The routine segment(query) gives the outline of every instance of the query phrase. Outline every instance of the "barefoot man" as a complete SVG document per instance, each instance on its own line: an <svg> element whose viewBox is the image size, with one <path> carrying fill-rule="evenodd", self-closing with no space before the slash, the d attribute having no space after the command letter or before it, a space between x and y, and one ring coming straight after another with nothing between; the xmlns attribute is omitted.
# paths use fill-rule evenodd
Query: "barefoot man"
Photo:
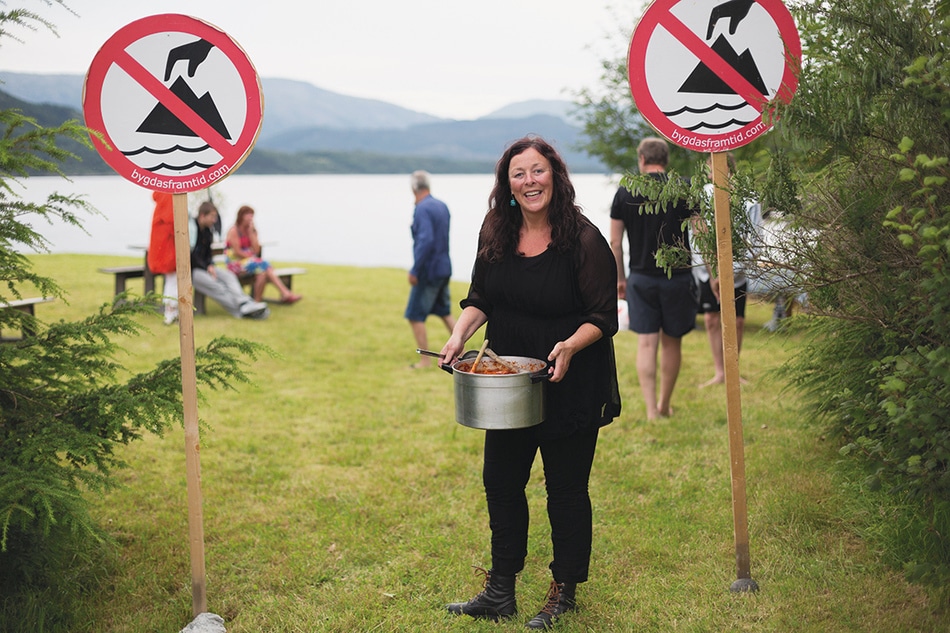
<svg viewBox="0 0 950 633"><path fill-rule="evenodd" d="M611 208L611 244L618 270L618 296L627 299L631 329L638 334L637 367L638 378L646 406L646 416L649 420L672 415L671 398L681 365L681 338L694 329L697 310L692 273L689 266L672 270L670 277L657 265L655 255L661 244L689 247L688 236L682 229L684 221L698 214L698 210L687 207L685 201L664 204L655 214L642 207L650 201L621 187L616 193ZM660 181L667 180L666 169L669 159L668 145L663 139L651 137L643 140L638 147L638 167L640 172ZM626 277L623 253L623 238L625 231L628 237L630 274ZM657 392L657 357L659 353L659 398Z"/></svg>

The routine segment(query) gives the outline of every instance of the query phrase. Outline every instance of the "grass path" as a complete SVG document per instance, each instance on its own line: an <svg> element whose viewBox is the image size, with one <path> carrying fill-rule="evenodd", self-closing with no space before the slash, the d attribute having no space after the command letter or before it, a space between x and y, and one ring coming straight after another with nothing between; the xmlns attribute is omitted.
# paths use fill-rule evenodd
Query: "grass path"
<svg viewBox="0 0 950 633"><path fill-rule="evenodd" d="M194 321L198 346L223 333L263 342L278 354L255 362L255 382L234 392L206 393L198 411L203 423L201 458L209 610L224 617L229 633L396 631L517 631L540 608L549 580L550 549L539 460L528 488L532 515L528 565L518 581L520 617L500 625L447 616L443 604L472 596L480 588L470 566L489 566L487 520L480 478L481 432L455 424L451 377L436 369L410 371L408 365L417 360L410 330L402 315L408 291L405 271L305 265L309 273L294 279L305 299L295 306L275 306L268 321L235 320L215 305ZM729 632L945 632L950 629L946 598L905 582L899 572L887 569L861 536L865 511L835 474L836 448L798 409L796 399L768 374L792 352L797 341L774 336L760 328L770 315L769 305L751 304L741 372L752 381L742 391L752 572L762 590L739 596L728 591L735 574L724 387L696 388L712 374L705 334L701 329L684 338L684 365L674 399L675 417L646 424L635 372L636 335L624 331L615 338L624 406L622 416L602 432L591 483L595 514L594 551L590 581L579 588L580 610L559 624L560 631ZM192 620L183 441L180 431L143 440L125 449L130 467L120 475L124 487L96 500L94 513L119 543L116 560L101 587L91 588L83 633L174 632ZM57 279L70 292L69 303L42 304L37 312L42 319L75 319L110 299L112 280L96 268L135 262L134 258L53 255L34 257L38 270ZM156 314L148 334L123 342L128 367L141 370L178 353L178 328L164 327ZM430 348L439 349L446 335L441 323L430 320ZM467 285L456 282L451 289L457 302Z"/></svg>

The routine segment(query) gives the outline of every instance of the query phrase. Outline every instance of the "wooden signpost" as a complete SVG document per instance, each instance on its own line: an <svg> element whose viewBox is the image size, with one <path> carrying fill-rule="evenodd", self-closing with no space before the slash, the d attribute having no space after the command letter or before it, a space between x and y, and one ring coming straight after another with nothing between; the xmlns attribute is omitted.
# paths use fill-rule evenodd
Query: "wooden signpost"
<svg viewBox="0 0 950 633"><path fill-rule="evenodd" d="M639 112L658 132L675 144L691 150L711 153L717 250L731 474L735 552L737 579L731 586L732 591L756 591L758 587L751 574L736 316L728 166L725 152L748 143L771 128L771 103L775 100L790 101L797 86L801 44L792 16L781 0L727 0L720 2L696 2L692 0L655 0L640 19L632 38L628 57L629 87Z"/></svg>
<svg viewBox="0 0 950 633"><path fill-rule="evenodd" d="M202 500L201 496L195 348L187 193L207 188L233 172L249 154L259 134L262 121L263 98L259 76L242 49L228 35L204 21L183 15L165 14L142 18L118 30L100 49L87 72L83 93L83 109L86 126L102 134L105 141L92 137L99 154L119 175L147 189L172 194L179 303L179 320L193 616L207 611ZM201 96L192 89L192 85L202 85Z"/></svg>

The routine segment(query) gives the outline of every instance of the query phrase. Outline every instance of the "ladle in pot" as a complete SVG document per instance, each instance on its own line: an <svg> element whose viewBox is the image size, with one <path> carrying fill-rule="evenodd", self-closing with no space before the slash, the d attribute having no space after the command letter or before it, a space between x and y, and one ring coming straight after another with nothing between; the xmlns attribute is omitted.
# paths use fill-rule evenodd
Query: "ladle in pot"
<svg viewBox="0 0 950 633"><path fill-rule="evenodd" d="M489 341L486 338L483 342L474 362L471 369L471 373L477 373L476 369L479 363L483 357L488 346Z"/></svg>
<svg viewBox="0 0 950 633"><path fill-rule="evenodd" d="M505 360L499 356L491 349L486 347L485 352L491 359L498 363L503 367L510 371L517 373L522 373L524 370L516 366ZM474 366L473 369L474 372Z"/></svg>
<svg viewBox="0 0 950 633"><path fill-rule="evenodd" d="M517 366L506 360L498 355L486 345L484 348L484 354L488 355L493 360L508 370L514 373L526 373L526 370L522 367ZM418 354L432 357L442 359L442 355L438 352L417 348L416 351ZM447 370L451 374L451 367L440 363L440 367ZM464 355L471 359L471 354L476 353L473 349ZM474 374L475 363L470 370Z"/></svg>

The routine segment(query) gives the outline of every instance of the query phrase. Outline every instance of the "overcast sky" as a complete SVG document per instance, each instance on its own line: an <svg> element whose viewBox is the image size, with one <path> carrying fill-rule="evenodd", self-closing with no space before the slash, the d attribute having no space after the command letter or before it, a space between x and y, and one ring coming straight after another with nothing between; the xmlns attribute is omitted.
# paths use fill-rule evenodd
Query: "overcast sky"
<svg viewBox="0 0 950 633"><path fill-rule="evenodd" d="M43 0L6 0L4 10L23 7L39 13L57 26L59 38L46 31L14 31L22 43L6 38L0 42L0 69L14 72L85 74L98 49L120 28L140 18L163 13L179 13L204 20L224 31L242 46L261 77L303 80L328 90L352 96L378 99L444 118L473 119L511 103L533 99L572 99L577 89L598 87L602 60L625 55L627 43L619 34L630 33L646 2L639 0L475 0L468 2L448 0L126 0L65 0L76 16L55 4L49 8Z"/></svg>

